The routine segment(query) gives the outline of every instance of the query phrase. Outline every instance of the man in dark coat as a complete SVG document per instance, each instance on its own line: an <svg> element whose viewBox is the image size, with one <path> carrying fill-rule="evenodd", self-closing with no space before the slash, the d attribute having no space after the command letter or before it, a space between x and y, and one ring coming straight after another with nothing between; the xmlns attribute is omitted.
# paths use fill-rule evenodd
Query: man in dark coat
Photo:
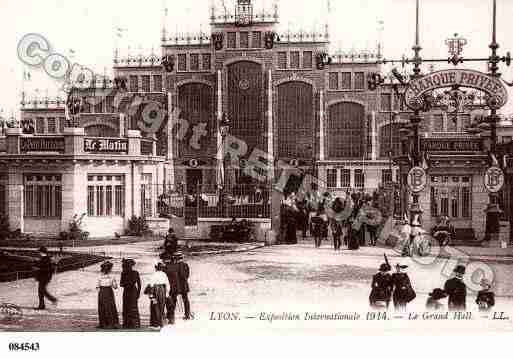
<svg viewBox="0 0 513 359"><path fill-rule="evenodd" d="M35 309L40 310L45 310L45 302L44 297L48 298L53 304L57 304L57 299L48 292L47 286L51 280L53 272L53 265L51 259L48 254L46 247L42 247L39 249L40 255L40 259L37 265L37 270L35 278L38 283L38 288L39 306Z"/></svg>
<svg viewBox="0 0 513 359"><path fill-rule="evenodd" d="M392 277L389 273L391 269L390 265L386 263L382 263L379 268L379 272L373 276L371 287L371 292L369 298L370 305L374 308L380 308L380 303L384 303L388 309L391 298L393 286Z"/></svg>
<svg viewBox="0 0 513 359"><path fill-rule="evenodd" d="M187 263L183 261L184 257L181 252L176 252L172 261L167 261L165 271L168 277L170 284L170 291L167 303L167 316L170 324L174 324L175 320L175 312L178 295L181 295L184 306L184 320L188 320L191 319L190 304L188 297L189 288L188 279L190 275L190 269Z"/></svg>
<svg viewBox="0 0 513 359"><path fill-rule="evenodd" d="M465 283L463 281L463 277L465 273L465 267L462 265L457 265L454 270L455 275L452 279L447 280L444 286L444 290L448 296L448 309L452 311L466 310L466 293L467 291Z"/></svg>
<svg viewBox="0 0 513 359"><path fill-rule="evenodd" d="M173 255L177 250L178 243L178 239L175 234L173 228L169 228L168 233L165 238L164 245L164 249L165 253L169 255Z"/></svg>

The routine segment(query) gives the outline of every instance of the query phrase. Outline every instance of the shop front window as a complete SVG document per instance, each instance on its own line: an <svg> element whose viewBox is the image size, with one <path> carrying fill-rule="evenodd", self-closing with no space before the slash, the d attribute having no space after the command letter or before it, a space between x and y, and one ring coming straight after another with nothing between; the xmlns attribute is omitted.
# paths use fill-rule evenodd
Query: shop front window
<svg viewBox="0 0 513 359"><path fill-rule="evenodd" d="M145 217L152 217L153 212L152 211L152 173L146 173L141 175L141 198L142 212Z"/></svg>
<svg viewBox="0 0 513 359"><path fill-rule="evenodd" d="M327 187L330 188L336 188L337 186L337 170L335 169L327 169Z"/></svg>
<svg viewBox="0 0 513 359"><path fill-rule="evenodd" d="M61 175L53 174L32 174L24 176L24 197L25 201L24 212L24 217L47 218L60 218L62 210L62 196L61 192L62 188L61 179Z"/></svg>
<svg viewBox="0 0 513 359"><path fill-rule="evenodd" d="M365 184L365 174L363 170L359 169L358 169L356 170L355 171L355 186L358 188L364 188Z"/></svg>
<svg viewBox="0 0 513 359"><path fill-rule="evenodd" d="M352 187L351 186L351 171L348 169L341 169L341 187L346 188Z"/></svg>
<svg viewBox="0 0 513 359"><path fill-rule="evenodd" d="M383 184L387 183L392 182L392 170L390 169L383 169L382 172L382 184Z"/></svg>
<svg viewBox="0 0 513 359"><path fill-rule="evenodd" d="M431 176L430 204L431 203L430 209L432 217L436 218L440 216L447 216L453 219L471 219L471 213L472 200L471 189L471 184L470 177L466 176Z"/></svg>
<svg viewBox="0 0 513 359"><path fill-rule="evenodd" d="M88 175L87 198L87 214L91 217L101 217L124 216L124 176L114 175Z"/></svg>

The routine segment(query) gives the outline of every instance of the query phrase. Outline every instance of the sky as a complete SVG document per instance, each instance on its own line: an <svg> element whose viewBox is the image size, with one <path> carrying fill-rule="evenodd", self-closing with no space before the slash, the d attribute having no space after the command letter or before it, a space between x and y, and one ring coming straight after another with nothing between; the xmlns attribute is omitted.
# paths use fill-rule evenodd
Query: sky
<svg viewBox="0 0 513 359"><path fill-rule="evenodd" d="M30 69L31 81L23 81L23 74L27 69L17 57L17 44L23 36L29 33L41 33L50 43L53 50L69 57L72 61L88 67L101 74L111 74L114 50L117 46L122 54L127 52L129 47L132 55L154 51L159 54L164 8L170 9L166 24L169 33L209 31L209 15L212 1L218 9L226 8L233 9L235 0L147 0L143 2L130 0L95 0L81 1L47 0L0 0L0 47L2 51L0 58L0 115L10 116L11 112L18 116L22 91L33 94L56 96L60 84L38 69ZM370 49L375 50L378 39L382 39L385 59L399 58L404 54L411 56L414 42L415 14L415 0L279 0L280 31L322 29L325 23L329 21L332 52L338 49L345 51ZM463 55L467 57L489 57L492 25L492 0L420 0L421 14L420 26L421 54L424 58L448 58L445 40L456 33L468 40ZM497 38L500 45L499 54L504 55L513 50L513 21L513 0L497 0L498 13L497 24ZM265 8L271 9L275 0L252 0L256 11ZM513 82L513 68L500 64L505 81ZM459 66L485 71L486 63L467 63ZM513 98L504 109L503 113L513 113ZM450 64L437 64L436 69L451 68ZM380 33L378 21L384 21L384 29ZM121 38L117 36L118 28L123 29Z"/></svg>

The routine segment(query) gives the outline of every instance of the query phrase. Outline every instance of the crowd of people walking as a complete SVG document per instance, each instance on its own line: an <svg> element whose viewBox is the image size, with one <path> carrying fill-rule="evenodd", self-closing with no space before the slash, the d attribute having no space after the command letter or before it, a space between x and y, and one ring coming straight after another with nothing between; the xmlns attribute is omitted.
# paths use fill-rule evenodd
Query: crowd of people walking
<svg viewBox="0 0 513 359"><path fill-rule="evenodd" d="M335 196L329 192L320 193L317 185L313 184L311 190L302 197L293 192L285 192L281 208L281 236L283 244L298 244L297 231L301 232L303 239L306 238L308 232L313 239L315 247L320 247L328 238L330 231L333 238L333 250L340 250L343 245L352 250L356 250L365 245L376 246L378 230L381 223L377 208L377 194L370 195L362 192L347 193L343 196ZM371 217L375 214L379 220L373 221Z"/></svg>
<svg viewBox="0 0 513 359"><path fill-rule="evenodd" d="M407 305L414 300L417 296L411 281L408 275L405 271L408 266L400 264L395 264L396 272L392 274L389 273L392 269L385 255L385 262L380 265L378 273L373 276L371 284L371 291L369 297L370 307L377 310L388 309L391 300L396 311L406 311ZM467 287L463 280L466 268L462 265L457 265L453 271L453 277L446 281L443 288L435 288L429 293L425 308L430 311L465 311L467 307ZM481 284L482 290L478 292L475 301L480 311L488 311L492 309L495 304L495 296L491 289L491 284L487 279L482 279ZM441 302L443 298L447 298L447 306Z"/></svg>

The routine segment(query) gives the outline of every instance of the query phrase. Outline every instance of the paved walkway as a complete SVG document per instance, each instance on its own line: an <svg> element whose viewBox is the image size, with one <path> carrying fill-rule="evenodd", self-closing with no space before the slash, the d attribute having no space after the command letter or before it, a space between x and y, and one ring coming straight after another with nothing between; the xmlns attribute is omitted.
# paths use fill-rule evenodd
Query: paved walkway
<svg viewBox="0 0 513 359"><path fill-rule="evenodd" d="M446 259L433 260L427 265L414 262L411 258L403 258L389 249L375 248L363 248L356 252L344 250L335 253L327 243L321 249L315 249L309 240L293 246L272 246L245 252L193 257L187 259L191 267L191 301L196 320L189 322L178 321L177 327L198 330L217 330L221 328L266 328L271 325L275 328L319 327L330 326L334 328L360 329L369 328L368 321L306 321L260 320L262 312L271 313L339 312L357 312L364 316L368 309L368 296L371 277L383 259L383 253L387 253L392 264L399 262L409 265L408 271L417 292L417 299L409 306L410 310L423 311L427 295L433 288L442 286L447 277L443 273L445 266L453 268L453 263ZM33 278L9 283L0 283L0 302L15 303L23 307L25 314L23 321L4 325L3 329L48 329L93 330L96 325L97 294L95 287L100 267L96 265L78 271L57 273L49 288L60 300L56 308L51 307L45 312L38 312L28 309L37 305L36 284ZM511 311L513 304L513 266L503 263L491 263L491 267L496 275L497 310ZM125 246L116 246L115 250L124 253L131 253L137 262L136 268L141 274L143 286L152 272L156 256L158 243L139 243ZM471 321L445 321L441 326L449 331L458 328L463 330L482 329L513 329L512 320L498 321L476 319ZM379 329L404 329L434 325L433 322L414 322L404 319L387 322L376 322L370 326ZM148 325L149 302L145 295L138 301L144 326ZM218 316L228 317L233 313L240 316L242 321L217 321ZM468 308L474 310L475 293L468 293ZM113 273L119 277L121 268L120 260L116 258ZM121 309L121 289L116 292L118 309ZM110 250L110 248L95 248L99 250Z"/></svg>

